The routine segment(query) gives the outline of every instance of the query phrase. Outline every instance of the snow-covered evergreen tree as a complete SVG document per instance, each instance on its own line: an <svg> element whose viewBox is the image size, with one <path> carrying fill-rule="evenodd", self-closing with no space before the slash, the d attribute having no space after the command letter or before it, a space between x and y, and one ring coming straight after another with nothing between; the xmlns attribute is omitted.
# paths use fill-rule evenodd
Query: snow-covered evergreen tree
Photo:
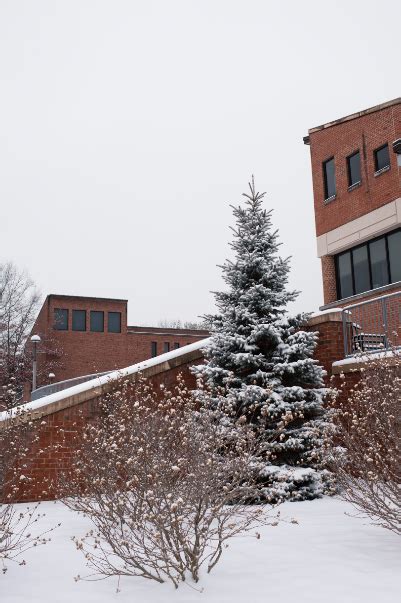
<svg viewBox="0 0 401 603"><path fill-rule="evenodd" d="M303 329L307 315L287 316L287 304L297 298L298 292L287 290L289 259L282 259L278 254L279 245L277 231L272 230L271 213L262 207L264 194L256 192L253 179L244 206L232 208L237 223L231 245L236 259L226 262L222 267L224 280L228 287L226 291L214 293L219 314L205 317L211 328L211 341L205 351L206 363L193 370L212 391L224 388L236 420L247 420L263 431L266 441L266 456L255 460L265 483L264 494L265 500L271 502L286 498L297 500L314 498L323 492L327 474L321 470L321 449L325 420L324 400L328 393L323 381L323 371L313 356L317 341L317 334Z"/></svg>

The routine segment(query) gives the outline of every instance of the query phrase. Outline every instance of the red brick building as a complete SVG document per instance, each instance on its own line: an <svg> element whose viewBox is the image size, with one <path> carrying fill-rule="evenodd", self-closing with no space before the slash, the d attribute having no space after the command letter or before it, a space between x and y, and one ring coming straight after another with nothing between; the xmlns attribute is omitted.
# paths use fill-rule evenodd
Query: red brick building
<svg viewBox="0 0 401 603"><path fill-rule="evenodd" d="M310 129L303 142L310 146L311 157L318 258L321 257L324 297L324 309L352 304L376 296L401 290L401 97L388 102Z"/></svg>
<svg viewBox="0 0 401 603"><path fill-rule="evenodd" d="M38 387L49 384L48 373L40 368L51 366L58 352L61 361L55 363L54 376L53 381L58 382L86 375L123 368L158 355L200 340L208 336L208 332L204 330L132 326L127 325L127 300L59 295L48 295L39 313L31 332L40 336L43 342L38 346Z"/></svg>

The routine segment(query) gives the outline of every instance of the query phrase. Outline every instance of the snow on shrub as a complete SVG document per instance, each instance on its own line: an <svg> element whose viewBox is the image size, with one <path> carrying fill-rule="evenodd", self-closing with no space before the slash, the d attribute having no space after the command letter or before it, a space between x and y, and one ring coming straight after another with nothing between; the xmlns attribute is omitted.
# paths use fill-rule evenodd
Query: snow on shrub
<svg viewBox="0 0 401 603"><path fill-rule="evenodd" d="M253 460L263 444L246 423L235 430L225 427L227 416L220 410L210 410L206 391L202 401L195 400L180 380L172 393L163 388L156 392L144 378L138 377L135 382L121 381L115 391L107 395L100 403L100 416L86 428L73 460L73 469L62 478L65 505L91 518L93 529L83 537L74 539L78 549L84 552L93 576L139 576L159 582L171 581L175 587L188 578L198 583L202 567L209 573L218 562L229 539L240 534L252 532L259 524L274 523L264 507L243 504L258 495L259 485L255 478Z"/></svg>

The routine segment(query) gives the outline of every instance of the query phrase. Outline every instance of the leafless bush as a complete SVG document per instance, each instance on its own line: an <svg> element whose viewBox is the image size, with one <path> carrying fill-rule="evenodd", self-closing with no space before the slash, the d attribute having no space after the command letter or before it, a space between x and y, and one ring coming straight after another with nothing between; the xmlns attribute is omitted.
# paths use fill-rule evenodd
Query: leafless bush
<svg viewBox="0 0 401 603"><path fill-rule="evenodd" d="M336 475L342 497L354 505L364 516L368 516L375 524L401 534L401 356L394 350L388 357L368 360L360 381L355 387L348 398L343 402L337 415L337 425L333 469Z"/></svg>
<svg viewBox="0 0 401 603"><path fill-rule="evenodd" d="M37 428L35 423L29 420L29 416L25 413L19 411L14 413L13 418L0 421L0 560L3 574L7 571L6 561L17 561L21 565L25 565L25 561L21 557L27 550L49 541L48 534L52 529L35 536L31 531L34 526L43 515L39 513L39 503L28 506L14 504L20 497L25 485L32 480L25 475L27 467L30 448L38 438Z"/></svg>
<svg viewBox="0 0 401 603"><path fill-rule="evenodd" d="M261 445L253 430L242 424L234 432L221 411L210 411L192 398L181 382L173 392L163 390L157 394L147 382L141 378L135 383L122 382L117 390L102 402L102 418L87 427L83 441L73 460L73 473L64 477L64 486L72 496L65 497L65 505L91 518L94 528L83 538L75 538L77 548L83 551L94 576L140 576L160 582L171 581L176 587L189 576L197 583L203 565L209 573L218 562L228 539L251 530L262 523L274 523L267 515L264 507L243 504L254 497L258 487L252 461Z"/></svg>

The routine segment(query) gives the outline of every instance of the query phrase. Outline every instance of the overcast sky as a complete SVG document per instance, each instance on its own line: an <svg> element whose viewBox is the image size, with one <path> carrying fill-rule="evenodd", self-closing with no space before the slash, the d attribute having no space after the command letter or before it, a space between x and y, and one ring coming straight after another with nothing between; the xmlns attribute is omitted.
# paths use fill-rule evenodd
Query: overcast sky
<svg viewBox="0 0 401 603"><path fill-rule="evenodd" d="M320 265L316 255L309 149L301 142L308 128L400 96L400 0L272 1L243 0L0 0L0 260L9 259L30 272L43 294L52 293L128 298L130 324L156 324L160 318L191 320L213 309L212 291L223 287L218 266L229 254L231 204L239 202L252 172L259 190L267 190L266 207L274 209L273 222L280 232L283 255L292 255L291 286L302 291L294 309L312 311L322 303Z"/></svg>

